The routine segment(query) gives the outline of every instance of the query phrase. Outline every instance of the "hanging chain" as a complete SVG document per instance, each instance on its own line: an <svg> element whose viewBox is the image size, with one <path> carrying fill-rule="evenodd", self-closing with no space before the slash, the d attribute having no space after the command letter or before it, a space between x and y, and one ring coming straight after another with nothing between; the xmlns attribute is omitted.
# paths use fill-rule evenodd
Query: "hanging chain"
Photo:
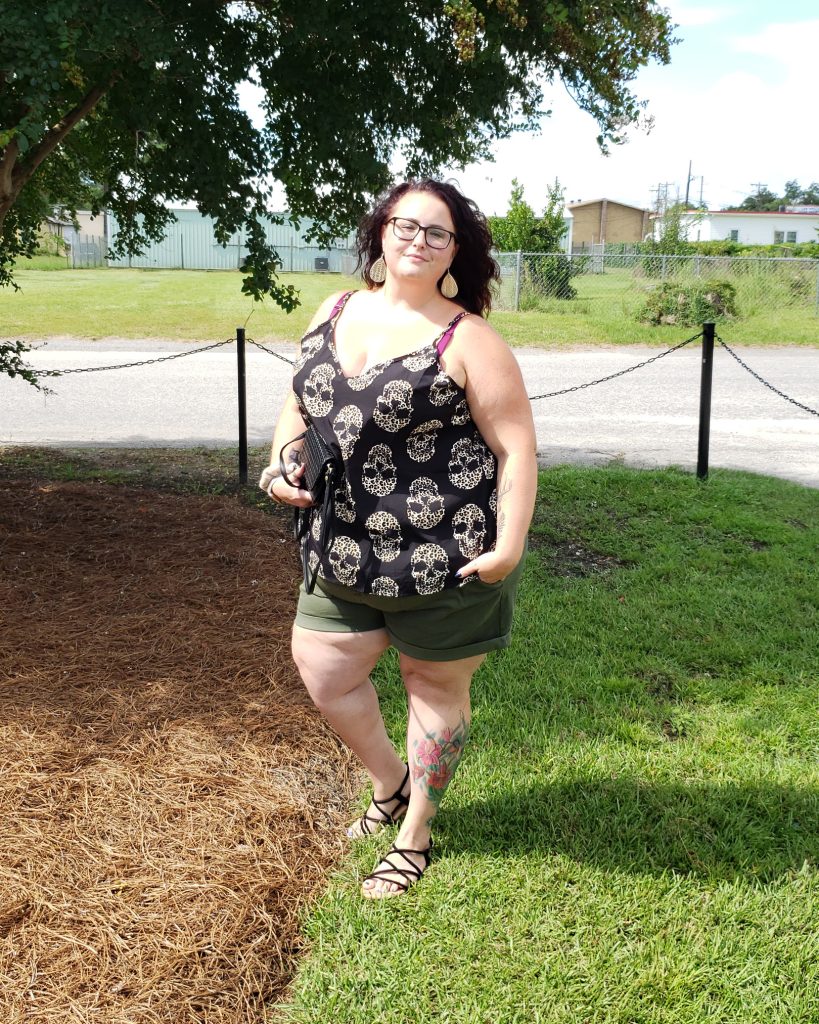
<svg viewBox="0 0 819 1024"><path fill-rule="evenodd" d="M136 362L95 367L90 367L47 371L48 376L60 376L79 373L98 372L107 370L122 369L160 363L189 356L217 348L235 342L235 338L231 338L224 341L169 355Z"/></svg>
<svg viewBox="0 0 819 1024"><path fill-rule="evenodd" d="M819 416L819 411L813 409L805 405L786 395L768 382L764 380L761 376L751 369L724 341L719 335L715 335L717 340L741 366L761 383L778 395L799 408L815 416Z"/></svg>
<svg viewBox="0 0 819 1024"><path fill-rule="evenodd" d="M600 379L547 394L532 396L527 396L531 402L540 399L553 397L578 391L616 378L654 362L702 337L702 331L696 335L649 359Z"/></svg>
<svg viewBox="0 0 819 1024"><path fill-rule="evenodd" d="M181 352L140 361L102 366L55 370L39 371L38 376L56 377L72 374L98 372L109 370L124 369L161 363L189 356L221 347L235 342L236 338L230 338L223 341ZM688 345L702 337L702 332L699 333L652 357L639 363L599 379L553 392L528 397L530 402L576 392L612 380L648 365ZM788 396L765 380L742 360L718 334L716 339L742 367L767 388L790 403L810 414L819 416L818 411ZM247 337L246 341L259 349L293 367L294 361L254 340Z"/></svg>
<svg viewBox="0 0 819 1024"><path fill-rule="evenodd" d="M246 341L265 352L277 358L293 367L294 361L276 352L251 338L246 338Z"/></svg>

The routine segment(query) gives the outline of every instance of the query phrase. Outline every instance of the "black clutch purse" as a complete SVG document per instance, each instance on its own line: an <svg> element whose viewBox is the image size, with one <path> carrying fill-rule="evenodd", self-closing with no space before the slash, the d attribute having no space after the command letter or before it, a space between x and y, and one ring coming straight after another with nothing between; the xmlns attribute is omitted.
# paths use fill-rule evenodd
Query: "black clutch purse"
<svg viewBox="0 0 819 1024"><path fill-rule="evenodd" d="M332 544L333 532L335 492L343 478L344 466L339 453L324 439L312 422L307 430L283 446L280 452L280 465L281 475L289 485L308 490L313 498L313 506L306 509L294 508L294 536L301 545L302 563L305 590L309 594L313 592L318 572L318 564L311 570L309 566L307 545L302 542L311 526L316 509L321 510L321 527L318 539L319 546L323 552ZM284 460L284 450L298 440L304 441L300 454L300 463L305 467L300 481L294 482L288 477Z"/></svg>

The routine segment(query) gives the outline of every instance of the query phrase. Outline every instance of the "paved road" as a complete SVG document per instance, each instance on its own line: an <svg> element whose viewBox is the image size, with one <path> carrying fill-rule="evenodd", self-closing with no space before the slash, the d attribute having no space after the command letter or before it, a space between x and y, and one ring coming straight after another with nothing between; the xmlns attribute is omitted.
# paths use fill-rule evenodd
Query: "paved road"
<svg viewBox="0 0 819 1024"><path fill-rule="evenodd" d="M236 356L233 345L161 364L123 370L65 376L51 382L56 394L45 398L22 381L0 378L0 444L36 444L72 446L223 446L237 442ZM605 465L615 462L637 467L676 466L696 470L701 349L695 343L633 373L579 392L533 402L541 463ZM710 465L777 476L819 489L819 418L800 410L762 386L718 346L715 358ZM657 349L633 347L560 352L520 349L516 351L531 396L590 382L656 355ZM187 350L191 347L173 342L112 341L87 343L57 339L27 357L34 367L54 369L98 366L135 361ZM742 349L739 354L754 370L780 390L813 409L819 409L819 349ZM267 443L291 376L287 364L250 346L247 359L248 443ZM292 359L294 346L273 345L275 351Z"/></svg>

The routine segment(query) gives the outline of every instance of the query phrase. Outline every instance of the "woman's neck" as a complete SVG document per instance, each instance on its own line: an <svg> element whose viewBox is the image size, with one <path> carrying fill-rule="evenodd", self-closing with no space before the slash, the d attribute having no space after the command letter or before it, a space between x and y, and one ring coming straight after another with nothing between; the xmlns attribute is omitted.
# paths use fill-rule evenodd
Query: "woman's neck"
<svg viewBox="0 0 819 1024"><path fill-rule="evenodd" d="M415 285L409 282L398 282L388 279L376 293L379 301L384 307L398 313L411 314L426 316L433 314L447 304L435 285L431 289L427 283Z"/></svg>

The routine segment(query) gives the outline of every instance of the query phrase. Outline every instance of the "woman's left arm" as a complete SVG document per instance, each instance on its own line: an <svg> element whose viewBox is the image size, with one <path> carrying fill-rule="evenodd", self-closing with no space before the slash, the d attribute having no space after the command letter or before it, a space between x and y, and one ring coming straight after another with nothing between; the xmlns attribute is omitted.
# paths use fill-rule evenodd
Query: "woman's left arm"
<svg viewBox="0 0 819 1024"><path fill-rule="evenodd" d="M522 557L534 507L537 489L537 452L535 431L531 408L519 366L508 346L485 321L469 318L460 326L464 334L458 340L458 361L465 377L464 385L472 418L498 461L497 512L497 537L495 549L472 560L459 571L463 578L477 571L484 582L493 583L502 579L512 571Z"/></svg>

